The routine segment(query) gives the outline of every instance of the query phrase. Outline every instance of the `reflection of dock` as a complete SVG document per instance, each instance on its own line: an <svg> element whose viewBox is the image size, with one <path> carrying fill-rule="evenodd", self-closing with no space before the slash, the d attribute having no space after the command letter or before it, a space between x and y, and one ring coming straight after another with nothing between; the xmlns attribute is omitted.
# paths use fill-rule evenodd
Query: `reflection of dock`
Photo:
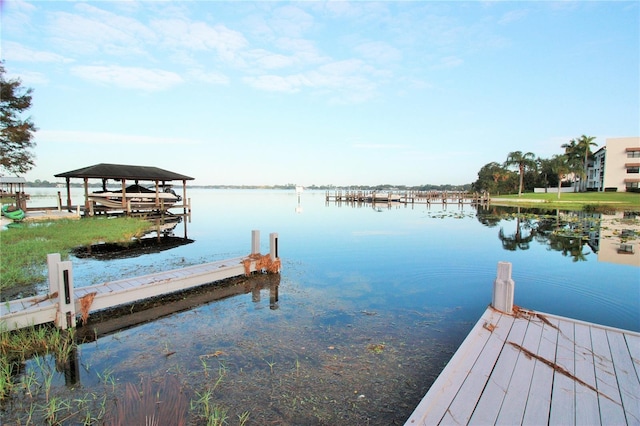
<svg viewBox="0 0 640 426"><path fill-rule="evenodd" d="M510 264L507 273L502 272L505 264L500 264L494 292L494 307L489 307L404 425L473 424L637 424L640 420L640 333L622 330L507 306L505 293L501 291L507 281L511 282L510 306L513 304L513 282L510 278Z"/></svg>
<svg viewBox="0 0 640 426"><path fill-rule="evenodd" d="M327 202L332 201L338 203L354 203L389 204L393 203L410 204L487 204L489 200L488 194L484 194L459 191L407 191L403 192L383 191L346 191L338 190L332 193L327 192L325 196Z"/></svg>
<svg viewBox="0 0 640 426"><path fill-rule="evenodd" d="M91 341L105 335L164 317L171 314L191 309L211 302L225 299L239 295L251 293L254 303L259 303L261 291L269 290L269 306L272 311L278 309L278 289L280 281L280 274L253 275L250 279L221 284L217 283L208 286L204 286L167 296L151 299L139 309L137 304L133 306L96 313L97 320L92 316L91 322L78 327L76 335L83 342Z"/></svg>
<svg viewBox="0 0 640 426"><path fill-rule="evenodd" d="M265 270L272 272L279 272L280 264L277 251L277 233L270 234L270 253L264 257L259 254L259 231L252 231L252 255L229 259L173 270L98 284L74 289L71 261L61 262L58 254L48 256L50 293L45 296L38 296L5 302L0 307L0 323L4 329L11 330L44 323L53 322L60 328L71 328L76 326L76 314L82 313L84 321L90 312L128 304L153 297L177 292L233 277L245 275L258 271Z"/></svg>

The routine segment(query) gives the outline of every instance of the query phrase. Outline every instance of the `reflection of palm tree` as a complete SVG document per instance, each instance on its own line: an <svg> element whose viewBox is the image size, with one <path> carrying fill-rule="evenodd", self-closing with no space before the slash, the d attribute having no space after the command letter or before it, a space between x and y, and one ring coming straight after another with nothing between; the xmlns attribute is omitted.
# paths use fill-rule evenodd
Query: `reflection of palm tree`
<svg viewBox="0 0 640 426"><path fill-rule="evenodd" d="M529 219L521 220L520 208L519 207L516 217L516 230L514 234L506 236L502 227L499 232L499 237L505 250L514 251L518 249L522 250L526 250L530 248L530 242L536 237L536 230ZM523 230L527 230L530 231L523 236Z"/></svg>
<svg viewBox="0 0 640 426"><path fill-rule="evenodd" d="M549 244L548 242L549 249L561 252L563 256L570 256L573 262L583 261L587 260L586 256L588 253L583 253L584 242L580 236L568 236L557 234L551 234L549 237Z"/></svg>

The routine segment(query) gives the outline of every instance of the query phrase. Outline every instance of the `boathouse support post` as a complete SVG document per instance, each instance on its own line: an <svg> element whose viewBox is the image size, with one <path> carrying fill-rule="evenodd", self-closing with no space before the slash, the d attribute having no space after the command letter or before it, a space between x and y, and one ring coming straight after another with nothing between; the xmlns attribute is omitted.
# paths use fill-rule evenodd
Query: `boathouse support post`
<svg viewBox="0 0 640 426"><path fill-rule="evenodd" d="M47 267L48 271L49 293L47 294L51 295L59 290L58 279L58 275L57 264L61 262L61 257L59 253L51 253L47 255Z"/></svg>
<svg viewBox="0 0 640 426"><path fill-rule="evenodd" d="M497 310L508 314L512 313L514 304L514 290L515 284L511 276L512 272L512 264L509 262L498 262L497 277L494 281L492 303L492 307Z"/></svg>
<svg viewBox="0 0 640 426"><path fill-rule="evenodd" d="M251 252L251 254L259 254L260 252L260 231L258 230L252 230Z"/></svg>
<svg viewBox="0 0 640 426"><path fill-rule="evenodd" d="M58 303L55 323L58 328L63 329L75 328L76 324L76 318L74 294L72 265L71 261L57 262L58 297Z"/></svg>

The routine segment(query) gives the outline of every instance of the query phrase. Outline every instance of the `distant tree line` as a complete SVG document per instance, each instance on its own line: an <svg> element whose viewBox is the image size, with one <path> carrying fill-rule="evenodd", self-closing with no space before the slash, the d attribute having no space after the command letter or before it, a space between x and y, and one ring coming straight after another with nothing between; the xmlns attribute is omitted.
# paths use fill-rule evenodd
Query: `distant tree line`
<svg viewBox="0 0 640 426"><path fill-rule="evenodd" d="M537 157L533 152L511 151L504 162L491 162L483 166L478 173L478 179L471 185L474 191L487 191L493 194L500 194L530 192L536 187L541 188L557 187L559 190L563 184L568 185L573 181L575 190L586 191L586 181L588 162L593 154L591 147L596 146L595 137L583 135L560 146L564 149L564 154L558 154L548 158ZM560 197L560 190L557 195Z"/></svg>
<svg viewBox="0 0 640 426"><path fill-rule="evenodd" d="M314 185L304 186L304 190L336 190L341 189L375 191L467 191L471 190L471 184L459 185L453 185L449 184L441 185L426 184L417 186L395 185L388 184L371 186L363 185L344 186L328 185ZM289 183L281 185L186 185L190 188L229 189L265 189L288 190L295 190L298 185ZM60 186L58 182L52 182L45 180L35 179L37 180L25 182L26 187L50 188ZM85 185L81 182L70 182L70 187L80 188ZM102 183L98 182L89 183L89 187L102 187Z"/></svg>

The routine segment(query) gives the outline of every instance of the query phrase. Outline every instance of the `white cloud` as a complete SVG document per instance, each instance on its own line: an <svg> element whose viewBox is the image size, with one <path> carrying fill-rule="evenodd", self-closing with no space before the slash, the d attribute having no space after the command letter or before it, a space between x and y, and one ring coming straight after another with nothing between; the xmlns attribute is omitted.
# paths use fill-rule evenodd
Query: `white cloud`
<svg viewBox="0 0 640 426"><path fill-rule="evenodd" d="M394 62L402 59L402 53L397 49L386 42L380 41L373 42L365 42L356 47L355 50L359 53L366 59L374 60L380 62Z"/></svg>
<svg viewBox="0 0 640 426"><path fill-rule="evenodd" d="M507 12L499 19L498 24L510 24L521 20L529 14L529 11L525 9L517 9L519 10L514 10Z"/></svg>
<svg viewBox="0 0 640 426"><path fill-rule="evenodd" d="M248 45L246 38L239 32L230 29L223 25L219 25L211 26L203 22L193 22L182 19L172 19L170 20L157 20L152 23L152 27L157 31L162 43L166 46L173 49L187 49L193 51L201 51L214 50L218 53L218 57L225 62L233 64L239 64L240 59L237 54Z"/></svg>
<svg viewBox="0 0 640 426"><path fill-rule="evenodd" d="M447 69L454 68L460 66L464 63L464 60L456 56L449 56L445 57L441 57L437 63L431 66L431 69Z"/></svg>
<svg viewBox="0 0 640 426"><path fill-rule="evenodd" d="M270 75L264 75L257 77L245 77L243 80L252 87L263 90L276 92L295 93L299 91L304 86L309 86L309 83L307 79L301 75L282 76Z"/></svg>
<svg viewBox="0 0 640 426"><path fill-rule="evenodd" d="M229 77L228 77L222 73L216 72L207 72L200 70L189 70L189 76L199 81L212 84L218 84L225 85L229 84Z"/></svg>
<svg viewBox="0 0 640 426"><path fill-rule="evenodd" d="M155 69L148 69L132 67L110 66L75 66L70 71L75 75L86 80L120 87L128 89L138 89L148 91L159 91L168 89L183 82L183 79L177 74L167 71Z"/></svg>
<svg viewBox="0 0 640 426"><path fill-rule="evenodd" d="M49 30L55 45L67 51L77 54L86 54L100 52L112 55L138 55L145 54L144 43L154 40L155 35L144 25L132 18L120 16L97 8L90 5L80 3L77 7L78 13L74 14L63 12L53 13Z"/></svg>
<svg viewBox="0 0 640 426"><path fill-rule="evenodd" d="M300 37L304 32L312 27L314 23L314 18L309 14L300 8L293 6L278 7L274 12L273 15L269 21L270 26L274 32L292 37Z"/></svg>
<svg viewBox="0 0 640 426"><path fill-rule="evenodd" d="M58 54L46 51L40 51L31 49L19 43L10 41L7 41L2 44L2 55L4 59L14 62L52 62L65 63L72 62L72 60Z"/></svg>

